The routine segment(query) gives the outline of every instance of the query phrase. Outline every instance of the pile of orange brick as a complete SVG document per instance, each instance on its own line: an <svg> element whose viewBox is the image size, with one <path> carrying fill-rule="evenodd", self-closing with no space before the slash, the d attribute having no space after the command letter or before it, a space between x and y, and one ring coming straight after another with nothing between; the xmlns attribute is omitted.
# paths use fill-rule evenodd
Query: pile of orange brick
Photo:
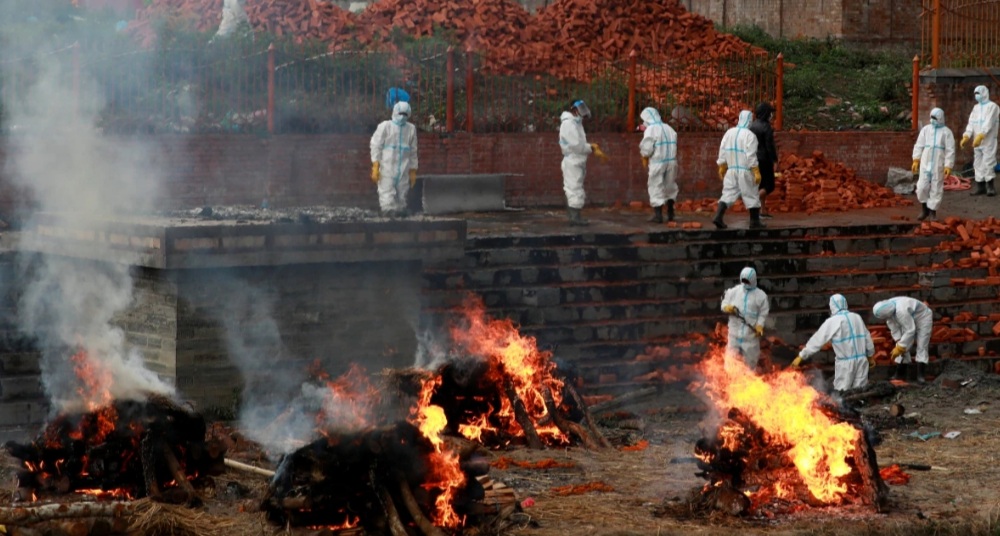
<svg viewBox="0 0 1000 536"><path fill-rule="evenodd" d="M789 212L830 212L882 207L911 206L913 201L900 197L890 189L857 176L853 169L840 162L827 159L822 152L815 151L809 158L786 153L781 157L777 167L782 176L776 179L775 191L766 198L767 211L782 213ZM716 198L680 201L677 206L679 210L704 212L715 210ZM739 211L746 209L740 203L733 209Z"/></svg>

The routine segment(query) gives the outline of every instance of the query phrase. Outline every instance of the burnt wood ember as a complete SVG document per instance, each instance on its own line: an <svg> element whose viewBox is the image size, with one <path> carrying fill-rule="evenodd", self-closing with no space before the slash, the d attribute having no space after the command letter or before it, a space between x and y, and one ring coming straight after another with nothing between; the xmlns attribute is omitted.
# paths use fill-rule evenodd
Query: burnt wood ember
<svg viewBox="0 0 1000 536"><path fill-rule="evenodd" d="M697 473L709 482L693 500L695 510L719 510L732 515L756 514L764 509L777 515L810 506L821 506L825 504L815 498L796 468L789 452L791 447L774 442L768 434L737 409L731 409L715 435L699 439L694 447L701 473ZM861 428L859 419L853 419L850 411L839 411L835 406L821 406L821 410L837 422L847 422L859 430L852 455L846 460L852 471L839 480L847 489L840 504L865 506L879 511L884 507L889 491L879 474L875 452L868 434ZM781 483L782 492L778 494L769 491L775 483Z"/></svg>
<svg viewBox="0 0 1000 536"><path fill-rule="evenodd" d="M539 449L547 445L579 444L594 449L609 447L608 442L596 425L582 398L567 380L558 389L545 385L538 385L535 411L528 409L529 402L519 396L510 377L496 378L497 371L488 362L470 359L450 362L433 371L418 369L386 370L383 374L387 387L405 395L416 396L422 381L437 375L442 381L429 402L444 409L448 424L447 434L461 435L490 447L501 447L513 444L524 444L531 448ZM506 401L511 409L511 414L506 419L499 414ZM479 434L463 432L464 425L475 424ZM541 432L542 427L550 429L547 435ZM554 437L553 430L557 430L561 438ZM546 414L542 419L537 417L540 412ZM559 404L554 403L557 396L561 399Z"/></svg>
<svg viewBox="0 0 1000 536"><path fill-rule="evenodd" d="M412 423L401 423L355 432L327 432L325 436L283 457L278 466L261 505L269 520L280 525L323 527L333 530L362 529L365 533L407 536L412 534L441 535L443 530L433 524L439 491L430 484L433 478L432 457L435 448ZM489 470L489 462L465 441L444 439L458 457L464 481L450 503L467 528L484 523L487 517L495 518L499 511L483 508L482 501L488 494L480 480Z"/></svg>
<svg viewBox="0 0 1000 536"><path fill-rule="evenodd" d="M191 483L199 484L209 476L223 473L224 447L205 440L206 423L201 415L164 396L149 394L142 400L118 400L96 411L65 413L54 418L30 443L7 442L4 447L10 455L21 460L25 468L18 473L19 494L23 500L40 493L104 492L122 498L149 497L170 502L197 504L201 502Z"/></svg>

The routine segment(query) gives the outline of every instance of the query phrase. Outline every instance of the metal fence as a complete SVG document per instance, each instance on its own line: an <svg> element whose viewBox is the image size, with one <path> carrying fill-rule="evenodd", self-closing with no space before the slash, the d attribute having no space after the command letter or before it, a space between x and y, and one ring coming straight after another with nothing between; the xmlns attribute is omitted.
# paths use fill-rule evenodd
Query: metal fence
<svg viewBox="0 0 1000 536"><path fill-rule="evenodd" d="M522 72L500 67L488 56L435 43L406 44L391 52L329 52L318 46L244 42L213 44L203 48L124 51L74 46L39 55L0 62L0 90L4 107L16 106L34 89L43 66L55 65L78 100L95 93L102 104L98 119L103 131L119 133L368 133L389 116L385 95L390 87L404 88L410 95L414 121L425 131L524 132L558 130L558 116L572 99L585 99L595 115L588 131L611 132L633 129L643 106L654 106L679 130L718 130L734 123L739 111L762 101L780 102L780 59L754 53L705 61L649 62L635 56L616 60L582 59L560 67L557 74ZM9 109L3 108L0 125L11 128Z"/></svg>
<svg viewBox="0 0 1000 536"><path fill-rule="evenodd" d="M1000 66L1000 0L922 0L921 29L921 56L924 62L934 68L987 68Z"/></svg>

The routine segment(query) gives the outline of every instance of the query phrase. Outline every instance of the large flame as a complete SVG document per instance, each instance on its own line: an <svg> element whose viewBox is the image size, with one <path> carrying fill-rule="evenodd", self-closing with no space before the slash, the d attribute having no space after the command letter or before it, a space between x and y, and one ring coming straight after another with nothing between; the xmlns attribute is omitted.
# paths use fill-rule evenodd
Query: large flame
<svg viewBox="0 0 1000 536"><path fill-rule="evenodd" d="M728 357L724 351L716 349L701 363L700 370L705 377L705 383L697 385L713 402L722 415L735 407L768 434L770 440L789 447L787 452L803 482L817 500L826 504L836 504L843 501L848 485L841 480L853 470L847 460L852 456L860 438L860 431L848 423L834 421L819 409L817 403L824 396L806 382L804 376L796 370L779 371L761 376L748 369L740 358ZM780 487L781 483L774 483L773 495L782 497L786 491ZM726 430L719 430L724 442L729 436Z"/></svg>
<svg viewBox="0 0 1000 536"><path fill-rule="evenodd" d="M554 376L555 365L551 360L551 352L538 350L535 338L522 335L510 320L490 319L480 298L470 294L461 309L464 319L463 325L451 327L451 337L460 349L474 356L480 356L488 360L490 367L488 378L499 383L509 381L523 403L540 436L552 443L567 443L568 439L554 424L539 425L547 419L548 412L543 397L543 390L547 388L551 391L556 407L562 403L563 382ZM496 414L506 432L513 436L523 436L523 431L516 421L511 401L504 397ZM485 428L485 421L475 418L469 422L460 424L459 431L469 439L476 439Z"/></svg>
<svg viewBox="0 0 1000 536"><path fill-rule="evenodd" d="M321 433L334 429L361 429L373 424L375 409L379 399L377 390L373 387L363 367L353 363L348 370L338 378L332 378L321 366L317 359L310 368L310 374L325 384L326 390L323 394L321 405L316 414L316 424Z"/></svg>
<svg viewBox="0 0 1000 536"><path fill-rule="evenodd" d="M435 525L452 528L456 528L462 525L464 521L454 510L452 506L456 493L463 488L466 482L466 475L461 469L458 454L447 448L440 435L447 425L447 419L443 409L439 406L430 403L433 394L442 381L440 375L423 381L417 406L414 410L412 421L418 428L423 436L431 442L435 450L431 453L429 461L429 476L424 488L441 490L435 501L436 510L433 521Z"/></svg>
<svg viewBox="0 0 1000 536"><path fill-rule="evenodd" d="M92 412L96 420L96 433L91 437L85 439L91 444L99 444L114 430L117 419L117 412L112 404L113 400L111 392L113 376L110 370L97 360L92 358L89 353L81 349L69 359L73 362L74 371L81 384L77 389L80 399L88 411ZM69 435L74 439L82 439L82 427Z"/></svg>

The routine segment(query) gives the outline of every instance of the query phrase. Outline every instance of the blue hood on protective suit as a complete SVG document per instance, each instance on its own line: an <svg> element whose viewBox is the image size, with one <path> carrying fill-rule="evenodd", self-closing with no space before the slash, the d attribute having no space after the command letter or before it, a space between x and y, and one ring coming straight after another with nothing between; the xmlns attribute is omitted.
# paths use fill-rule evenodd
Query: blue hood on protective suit
<svg viewBox="0 0 1000 536"><path fill-rule="evenodd" d="M945 125L945 118L944 111L939 108L933 108L930 113L930 121L932 125L936 127L940 127Z"/></svg>
<svg viewBox="0 0 1000 536"><path fill-rule="evenodd" d="M746 289L750 290L757 287L757 274L754 268L747 267L742 270L740 275L740 279Z"/></svg>
<svg viewBox="0 0 1000 536"><path fill-rule="evenodd" d="M753 116L752 112L748 110L744 110L740 112L739 119L737 126L743 128L747 128L750 126Z"/></svg>
<svg viewBox="0 0 1000 536"><path fill-rule="evenodd" d="M974 93L976 101L980 104L986 104L989 100L989 91L987 87L982 85L976 87Z"/></svg>
<svg viewBox="0 0 1000 536"><path fill-rule="evenodd" d="M640 116L644 124L648 126L662 122L661 117L657 110L651 107L647 107L641 112Z"/></svg>
<svg viewBox="0 0 1000 536"><path fill-rule="evenodd" d="M411 108L408 102L399 102L394 105L392 115L392 122L399 126L405 125L411 112Z"/></svg>
<svg viewBox="0 0 1000 536"><path fill-rule="evenodd" d="M834 294L830 299L829 305L830 307L831 315L836 314L842 311L846 311L848 308L846 299L843 295L839 294Z"/></svg>
<svg viewBox="0 0 1000 536"><path fill-rule="evenodd" d="M873 306L873 313L876 318L883 320L890 318L895 314L895 303L892 299L880 301Z"/></svg>

